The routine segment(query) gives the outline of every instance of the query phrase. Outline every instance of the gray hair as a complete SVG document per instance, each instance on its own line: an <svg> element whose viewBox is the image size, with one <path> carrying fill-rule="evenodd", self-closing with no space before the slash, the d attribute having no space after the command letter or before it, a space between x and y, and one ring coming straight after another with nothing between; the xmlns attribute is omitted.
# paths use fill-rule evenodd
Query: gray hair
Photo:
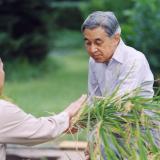
<svg viewBox="0 0 160 160"><path fill-rule="evenodd" d="M112 36L117 33L121 34L119 33L121 33L121 28L117 19L114 13L113 12L109 12L98 11L91 13L86 19L82 25L81 28L82 33L86 28L89 29L93 29L98 27L102 27L110 38Z"/></svg>

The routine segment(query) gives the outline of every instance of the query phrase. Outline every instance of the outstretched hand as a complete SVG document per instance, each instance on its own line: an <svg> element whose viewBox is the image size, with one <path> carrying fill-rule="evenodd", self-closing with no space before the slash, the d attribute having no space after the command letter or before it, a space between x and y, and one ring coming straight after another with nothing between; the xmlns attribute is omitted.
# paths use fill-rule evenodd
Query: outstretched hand
<svg viewBox="0 0 160 160"><path fill-rule="evenodd" d="M71 123L71 120L78 112L83 106L83 103L84 105L87 99L87 95L82 95L79 99L69 105L65 110L65 112L67 112L69 116L70 120ZM76 127L70 126L65 132L72 134L76 133L78 130Z"/></svg>
<svg viewBox="0 0 160 160"><path fill-rule="evenodd" d="M87 95L82 95L79 99L69 105L64 111L68 113L70 118L71 120L73 116L74 117L78 112L86 101L87 99Z"/></svg>

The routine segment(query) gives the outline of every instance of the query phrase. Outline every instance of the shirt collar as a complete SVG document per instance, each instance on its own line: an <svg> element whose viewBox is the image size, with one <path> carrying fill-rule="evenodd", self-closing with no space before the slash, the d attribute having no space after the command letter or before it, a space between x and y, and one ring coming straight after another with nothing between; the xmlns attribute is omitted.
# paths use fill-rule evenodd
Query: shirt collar
<svg viewBox="0 0 160 160"><path fill-rule="evenodd" d="M120 41L111 59L111 60L115 60L121 63L123 63L125 59L124 49L125 45L122 39L120 39Z"/></svg>

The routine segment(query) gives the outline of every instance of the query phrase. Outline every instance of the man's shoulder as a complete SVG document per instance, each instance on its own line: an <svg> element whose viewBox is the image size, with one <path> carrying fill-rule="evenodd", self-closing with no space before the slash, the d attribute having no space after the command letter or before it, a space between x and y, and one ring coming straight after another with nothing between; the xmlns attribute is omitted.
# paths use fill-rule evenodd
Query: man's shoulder
<svg viewBox="0 0 160 160"><path fill-rule="evenodd" d="M126 46L126 50L127 54L126 58L130 61L146 61L146 58L144 54L140 51L139 51L136 49L132 47L128 46Z"/></svg>
<svg viewBox="0 0 160 160"><path fill-rule="evenodd" d="M126 54L125 59L122 66L122 70L128 70L128 68L133 68L131 67L135 66L134 69L136 68L138 71L138 69L147 70L145 71L149 73L150 72L151 72L148 61L144 54L141 52L132 47L128 46L126 46Z"/></svg>

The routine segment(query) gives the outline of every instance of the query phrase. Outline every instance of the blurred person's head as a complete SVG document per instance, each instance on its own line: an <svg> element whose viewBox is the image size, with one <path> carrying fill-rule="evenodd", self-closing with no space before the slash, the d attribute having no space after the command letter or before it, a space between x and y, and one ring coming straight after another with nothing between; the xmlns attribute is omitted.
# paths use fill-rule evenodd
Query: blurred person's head
<svg viewBox="0 0 160 160"><path fill-rule="evenodd" d="M3 68L3 63L0 58L0 96L2 93L2 91L4 83L5 74Z"/></svg>
<svg viewBox="0 0 160 160"><path fill-rule="evenodd" d="M85 42L85 46L90 56L97 62L103 63L104 62L109 61L112 57L116 49L120 39L121 29L117 19L114 14L113 12L109 12L97 11L92 13L86 18L86 19L82 25L81 29L83 33Z"/></svg>

